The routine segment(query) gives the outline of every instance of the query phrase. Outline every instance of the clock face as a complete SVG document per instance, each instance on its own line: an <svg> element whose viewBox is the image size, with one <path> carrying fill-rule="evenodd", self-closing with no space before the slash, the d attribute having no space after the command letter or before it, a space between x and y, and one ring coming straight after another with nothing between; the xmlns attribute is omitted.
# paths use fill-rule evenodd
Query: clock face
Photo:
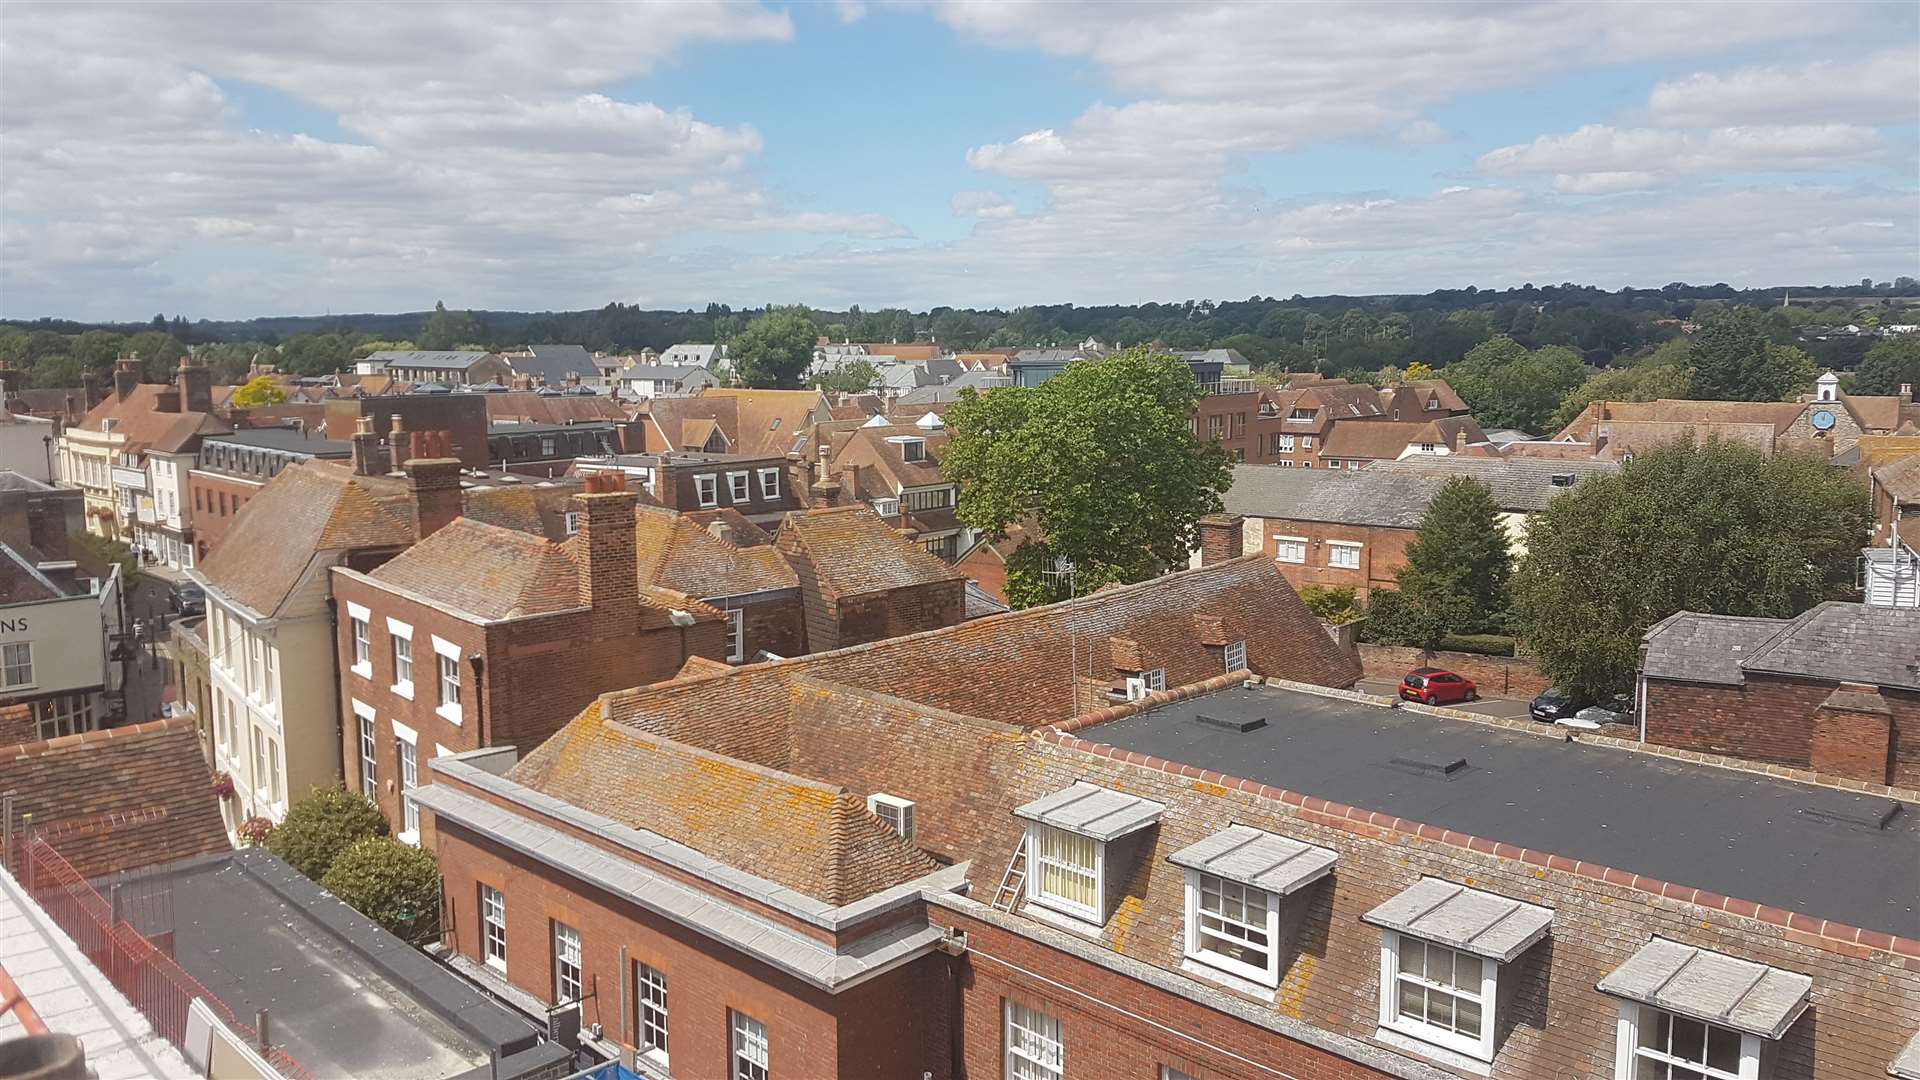
<svg viewBox="0 0 1920 1080"><path fill-rule="evenodd" d="M1834 414L1830 411L1822 409L1811 413L1811 423L1814 428L1822 431L1829 430L1834 427L1835 421Z"/></svg>

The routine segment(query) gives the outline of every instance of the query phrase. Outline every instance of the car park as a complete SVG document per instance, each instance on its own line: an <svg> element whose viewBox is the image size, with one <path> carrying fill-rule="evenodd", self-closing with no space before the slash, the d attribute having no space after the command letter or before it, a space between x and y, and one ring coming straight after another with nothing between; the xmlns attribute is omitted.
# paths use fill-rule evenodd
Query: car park
<svg viewBox="0 0 1920 1080"><path fill-rule="evenodd" d="M1441 705L1472 701L1478 698L1477 685L1471 680L1451 671L1430 667L1416 669L1404 676L1399 688L1399 698L1431 705Z"/></svg>

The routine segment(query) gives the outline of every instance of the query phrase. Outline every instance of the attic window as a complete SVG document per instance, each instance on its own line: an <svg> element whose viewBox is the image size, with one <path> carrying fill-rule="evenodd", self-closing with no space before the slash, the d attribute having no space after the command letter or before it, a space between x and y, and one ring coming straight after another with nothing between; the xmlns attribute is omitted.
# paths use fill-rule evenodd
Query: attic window
<svg viewBox="0 0 1920 1080"><path fill-rule="evenodd" d="M926 443L922 440L905 440L900 443L903 461L908 463L926 461Z"/></svg>
<svg viewBox="0 0 1920 1080"><path fill-rule="evenodd" d="M1424 406L1428 410L1438 410L1440 406L1437 398L1429 398Z"/></svg>

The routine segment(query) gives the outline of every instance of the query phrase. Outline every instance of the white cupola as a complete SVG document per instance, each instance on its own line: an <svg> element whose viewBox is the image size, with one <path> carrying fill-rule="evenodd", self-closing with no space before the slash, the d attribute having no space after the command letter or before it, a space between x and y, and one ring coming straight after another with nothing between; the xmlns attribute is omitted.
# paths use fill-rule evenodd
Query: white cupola
<svg viewBox="0 0 1920 1080"><path fill-rule="evenodd" d="M1837 402L1838 396L1839 377L1830 370L1820 376L1816 382L1816 401L1823 402Z"/></svg>

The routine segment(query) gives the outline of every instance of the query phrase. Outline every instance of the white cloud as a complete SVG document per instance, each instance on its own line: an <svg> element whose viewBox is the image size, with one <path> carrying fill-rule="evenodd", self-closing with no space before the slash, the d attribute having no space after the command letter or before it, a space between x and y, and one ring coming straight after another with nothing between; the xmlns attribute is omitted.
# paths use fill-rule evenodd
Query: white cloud
<svg viewBox="0 0 1920 1080"><path fill-rule="evenodd" d="M1798 67L1749 67L1725 73L1698 73L1683 79L1658 84L1650 94L1647 112L1652 123L1675 127L1836 122L1882 126L1920 122L1920 51L1908 46L1844 61L1818 61Z"/></svg>
<svg viewBox="0 0 1920 1080"><path fill-rule="evenodd" d="M1413 146L1434 145L1448 141L1451 137L1445 128L1432 120L1422 118L1410 122L1402 127L1396 136L1402 144Z"/></svg>
<svg viewBox="0 0 1920 1080"><path fill-rule="evenodd" d="M984 218L1002 218L1014 216L1017 212L1017 207L1011 200L998 192L979 190L967 190L956 193L951 200L952 212L958 216Z"/></svg>
<svg viewBox="0 0 1920 1080"><path fill-rule="evenodd" d="M1587 193L1643 187L1662 178L1701 173L1728 174L1827 171L1851 168L1882 153L1884 143L1875 129L1846 124L1732 127L1697 133L1651 129L1627 129L1595 124L1561 135L1544 135L1527 144L1499 148L1481 156L1476 165L1482 173L1499 176L1556 174L1560 189Z"/></svg>

